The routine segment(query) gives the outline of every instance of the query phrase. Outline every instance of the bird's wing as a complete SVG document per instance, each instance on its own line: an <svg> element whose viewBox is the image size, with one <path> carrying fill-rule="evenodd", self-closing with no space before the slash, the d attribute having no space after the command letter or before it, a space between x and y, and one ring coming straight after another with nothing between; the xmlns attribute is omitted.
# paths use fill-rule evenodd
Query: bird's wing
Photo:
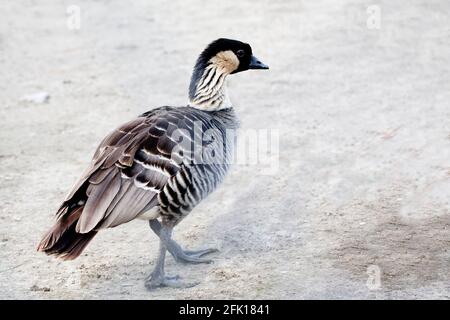
<svg viewBox="0 0 450 320"><path fill-rule="evenodd" d="M157 196L171 176L176 174L180 168L180 159L173 159L172 150L177 144L172 135L177 128L189 128L191 125L188 118L176 111L171 112L163 109L155 109L155 111L143 115L121 126L106 137L96 151L90 166L68 195L59 210L57 215L61 216L71 211L77 206L84 206L76 227L76 231L82 233L118 225L130 221L157 204Z"/></svg>

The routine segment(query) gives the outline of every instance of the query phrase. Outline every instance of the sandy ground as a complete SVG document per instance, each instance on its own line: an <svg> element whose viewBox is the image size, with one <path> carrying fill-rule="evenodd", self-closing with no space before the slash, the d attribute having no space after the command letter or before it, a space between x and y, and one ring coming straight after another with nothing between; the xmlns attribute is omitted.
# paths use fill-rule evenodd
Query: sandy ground
<svg viewBox="0 0 450 320"><path fill-rule="evenodd" d="M381 9L380 29L367 28L369 1L237 1L131 1L76 1L0 1L0 212L0 298L172 299L197 298L353 299L450 298L450 103L449 1L376 1ZM246 72L230 78L230 90L244 128L280 130L279 171L262 175L258 166L235 166L220 189L203 202L176 230L175 238L188 248L216 245L222 250L213 256L213 265L177 265L171 257L167 260L167 272L181 275L185 280L202 282L190 289L161 289L148 293L143 284L155 261L158 242L144 221L136 221L100 233L80 258L72 262L62 262L34 251L38 241L52 223L53 215L63 197L87 165L97 144L111 129L145 111L161 105L185 105L191 68L199 52L208 42L221 36L239 39L251 43L255 53L272 68L269 72ZM81 8L81 29L68 30L66 8L74 3ZM21 97L41 91L50 93L50 101L41 104L23 101Z"/></svg>

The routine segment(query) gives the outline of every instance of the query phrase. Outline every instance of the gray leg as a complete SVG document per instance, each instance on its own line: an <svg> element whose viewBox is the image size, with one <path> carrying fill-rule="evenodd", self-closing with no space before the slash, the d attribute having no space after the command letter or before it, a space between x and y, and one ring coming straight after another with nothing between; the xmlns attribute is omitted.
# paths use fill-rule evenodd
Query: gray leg
<svg viewBox="0 0 450 320"><path fill-rule="evenodd" d="M146 280L145 285L148 289L153 289L159 287L170 287L183 288L195 286L198 283L187 284L180 282L178 276L171 277L165 276L164 268L166 251L167 249L167 244L171 237L172 229L167 227L160 227L160 240L159 255L156 262L154 269Z"/></svg>
<svg viewBox="0 0 450 320"><path fill-rule="evenodd" d="M183 250L180 245L177 244L174 240L170 238L167 244L167 250L170 252L177 262L190 263L196 264L203 263L211 263L213 260L205 259L200 258L205 255L211 253L219 251L213 248L200 250ZM149 221L150 226L153 231L161 238L161 232L162 228L161 224L158 220L154 219Z"/></svg>

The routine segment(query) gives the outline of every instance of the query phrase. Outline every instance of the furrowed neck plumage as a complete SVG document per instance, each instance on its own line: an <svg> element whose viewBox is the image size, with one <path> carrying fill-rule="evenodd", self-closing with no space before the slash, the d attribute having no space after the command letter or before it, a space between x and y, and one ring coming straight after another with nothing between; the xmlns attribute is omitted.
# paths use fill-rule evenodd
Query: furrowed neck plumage
<svg viewBox="0 0 450 320"><path fill-rule="evenodd" d="M235 56L231 51L224 51L205 62L201 55L195 65L191 80L189 91L189 106L206 111L213 111L233 107L227 93L226 82L227 76L236 68L239 62Z"/></svg>

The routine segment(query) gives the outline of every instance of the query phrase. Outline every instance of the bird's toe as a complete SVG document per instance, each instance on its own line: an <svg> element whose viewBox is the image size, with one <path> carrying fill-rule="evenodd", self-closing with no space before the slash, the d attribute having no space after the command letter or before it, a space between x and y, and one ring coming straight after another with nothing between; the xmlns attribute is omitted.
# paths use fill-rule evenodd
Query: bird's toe
<svg viewBox="0 0 450 320"><path fill-rule="evenodd" d="M181 279L178 275L172 276L157 276L151 275L146 279L145 283L145 287L149 290L153 290L159 288L165 287L180 288L189 288L195 286L199 284L199 282L192 282L188 283L181 281Z"/></svg>
<svg viewBox="0 0 450 320"><path fill-rule="evenodd" d="M214 248L208 248L210 249L196 250L177 250L173 252L172 253L177 262L186 263L197 264L201 264L203 263L208 264L214 262L210 259L207 259L201 258L205 255L212 253L219 251L218 250Z"/></svg>
<svg viewBox="0 0 450 320"><path fill-rule="evenodd" d="M186 250L185 252L187 255L194 256L199 258L205 255L212 253L214 253L220 251L216 248L206 248L208 249L198 250Z"/></svg>

